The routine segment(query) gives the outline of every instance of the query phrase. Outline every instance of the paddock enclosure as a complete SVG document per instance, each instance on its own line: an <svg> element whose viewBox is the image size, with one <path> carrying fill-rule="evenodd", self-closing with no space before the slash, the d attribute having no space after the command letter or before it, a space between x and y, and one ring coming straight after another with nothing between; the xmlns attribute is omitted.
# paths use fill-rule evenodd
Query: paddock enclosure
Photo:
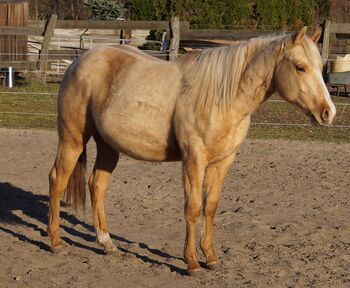
<svg viewBox="0 0 350 288"><path fill-rule="evenodd" d="M216 249L224 265L222 272L206 271L201 279L188 277L182 255L184 232L181 163L150 163L137 161L123 156L110 182L105 202L111 237L118 250L116 254L106 256L96 242L92 224L92 215L89 203L85 214L74 215L70 207L61 207L61 230L65 248L62 254L52 256L46 231L48 208L48 194L47 175L55 156L57 141L56 132L35 129L54 129L56 125L56 106L57 84L36 84L12 88L0 88L0 127L16 128L18 130L0 129L0 287L267 287L350 287L350 281L350 180L349 176L350 144L350 102L348 97L335 97L338 114L333 127L313 128L306 118L278 97L273 97L254 115L249 139L245 141L226 179L215 223ZM113 23L88 23L114 29L109 37L85 35L80 30L68 40L58 34L77 22L57 20L53 15L49 21L32 21L26 29L1 27L2 31L9 29L19 37L28 36L30 41L28 60L23 63L8 61L4 67L13 66L19 71L23 65L39 79L47 81L51 75L60 77L70 62L98 42L106 44L113 38L113 44L121 44L115 29L129 29L134 24L147 29L157 27L169 31L173 29L171 22L143 23L119 22L118 27ZM210 31L210 37L201 42L191 40L202 39L207 31L195 31L180 23L181 46L213 46L210 41L221 38L223 31ZM324 60L333 55L328 46L338 31L338 24L327 22L321 49ZM229 43L258 35L248 31L230 33L224 32ZM174 47L165 52L158 51L154 56L176 57L179 43L170 43ZM88 174L91 170L96 151L91 142L88 147ZM70 47L73 38L77 47ZM274 140L270 138L282 138L290 140ZM199 253L200 262L205 258ZM52 35L55 26L57 34Z"/></svg>
<svg viewBox="0 0 350 288"><path fill-rule="evenodd" d="M350 181L349 176L350 144L342 144L280 140L246 140L241 149L226 179L216 221L217 250L226 268L219 272L208 271L199 279L185 276L186 266L182 259L182 249L184 233L183 212L183 195L180 163L146 163L122 157L109 186L106 202L111 236L118 249L117 254L106 256L95 241L89 204L85 214L72 215L70 207L62 207L62 237L67 246L62 255L52 255L49 251L49 240L46 235L48 190L46 175L54 158L57 138L55 131L11 130L0 128L0 287L267 287L349 287L350 281L350 205ZM88 169L91 170L95 152L94 145L89 145Z"/></svg>

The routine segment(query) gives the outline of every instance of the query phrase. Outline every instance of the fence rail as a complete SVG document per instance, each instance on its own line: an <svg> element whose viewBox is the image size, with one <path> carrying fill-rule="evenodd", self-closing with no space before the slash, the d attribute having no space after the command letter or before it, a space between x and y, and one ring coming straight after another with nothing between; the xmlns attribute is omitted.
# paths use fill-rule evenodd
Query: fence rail
<svg viewBox="0 0 350 288"><path fill-rule="evenodd" d="M45 30L44 27L40 28L30 27L16 27L4 26L0 26L0 34L7 35L25 35L42 36Z"/></svg>
<svg viewBox="0 0 350 288"><path fill-rule="evenodd" d="M53 15L48 21L29 21L28 27L18 27L0 26L0 35L14 35L41 36L43 40L41 47L39 43L37 58L33 57L24 61L1 61L1 67L12 67L18 69L38 70L42 72L42 78L45 79L45 73L52 61L71 60L79 56L88 50L81 47L68 47L52 48L52 38L54 29L78 29L85 30L89 29L104 30L162 30L166 31L167 35L164 39L168 42L168 48L153 55L172 59L177 57L180 41L183 45L207 47L212 47L218 44L214 44L208 41L216 39L238 41L243 41L254 37L258 37L273 33L276 34L276 31L256 31L234 30L190 29L188 22L180 22L178 18L174 17L169 21L113 21L57 20L57 15ZM332 38L330 34L335 34L350 35L350 24L338 23L333 23L326 21L324 25L322 52L322 58L326 60L329 58L329 46ZM132 41L124 38L114 38L116 42L130 42ZM81 41L83 35L80 35ZM90 44L89 48L93 47ZM101 40L103 42L108 40ZM93 40L98 42L99 40Z"/></svg>
<svg viewBox="0 0 350 288"><path fill-rule="evenodd" d="M350 24L344 23L331 23L331 21L330 20L326 20L324 24L323 31L323 42L322 51L321 56L322 54L322 59L328 59L329 57L329 48L331 40L331 34L344 34L348 36L350 39Z"/></svg>
<svg viewBox="0 0 350 288"><path fill-rule="evenodd" d="M276 31L258 31L236 30L216 30L212 29L208 30L202 29L195 29L191 30L182 30L181 36L181 40L212 40L216 39L229 40L240 41L247 40L252 38L259 37L271 34L276 34Z"/></svg>
<svg viewBox="0 0 350 288"><path fill-rule="evenodd" d="M7 90L0 91L0 105L2 108L0 112L0 126L8 124L15 119L22 119L23 123L27 121L33 121L36 119L47 119L54 126L53 122L57 116L55 109L55 104L57 100L57 95L58 91L56 89L45 91L29 91L23 90L17 91ZM289 128L293 129L293 127L300 128L313 128L313 125L308 122L305 116L301 116L301 112L289 110L286 105L290 105L286 100L273 98L267 100L265 104L261 108L252 119L252 126L260 127L263 129L282 129ZM338 113L337 119L333 125L328 127L331 131L343 131L340 133L349 133L350 125L350 118L348 113L350 108L350 102L345 99L334 98ZM9 99L11 99L11 105L7 104Z"/></svg>
<svg viewBox="0 0 350 288"><path fill-rule="evenodd" d="M179 22L178 17L174 17L169 21L100 21L68 20L57 20L57 15L52 15L48 21L29 21L28 27L16 27L0 26L0 35L15 35L38 36L44 36L37 59L25 61L2 61L0 68L11 67L18 69L26 69L33 70L38 69L42 72L41 79L44 80L46 76L44 72L48 69L49 62L53 60L70 60L76 58L87 50L75 47L63 49L50 49L51 40L54 33L54 29L88 29L119 30L123 31L128 29L135 30L163 30L167 31L169 44L169 49L158 53L166 57L165 53L169 54L169 58L177 57L180 38L180 31L185 31L189 29L189 22ZM123 38L120 42L131 42Z"/></svg>

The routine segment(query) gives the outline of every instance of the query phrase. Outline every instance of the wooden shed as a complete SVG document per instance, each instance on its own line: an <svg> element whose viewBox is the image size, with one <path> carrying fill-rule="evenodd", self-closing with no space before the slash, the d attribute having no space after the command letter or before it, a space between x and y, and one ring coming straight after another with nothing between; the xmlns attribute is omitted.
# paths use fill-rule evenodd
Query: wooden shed
<svg viewBox="0 0 350 288"><path fill-rule="evenodd" d="M29 10L28 1L6 1L0 0L0 26L21 27L28 27ZM27 35L5 35L0 32L0 61L25 61L27 52Z"/></svg>

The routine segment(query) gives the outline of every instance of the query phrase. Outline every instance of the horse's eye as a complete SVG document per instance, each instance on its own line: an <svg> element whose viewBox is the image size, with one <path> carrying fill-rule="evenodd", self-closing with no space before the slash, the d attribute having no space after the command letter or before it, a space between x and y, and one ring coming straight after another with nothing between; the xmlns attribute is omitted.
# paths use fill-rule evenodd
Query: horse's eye
<svg viewBox="0 0 350 288"><path fill-rule="evenodd" d="M305 68L301 65L296 65L296 70L299 72L305 72Z"/></svg>

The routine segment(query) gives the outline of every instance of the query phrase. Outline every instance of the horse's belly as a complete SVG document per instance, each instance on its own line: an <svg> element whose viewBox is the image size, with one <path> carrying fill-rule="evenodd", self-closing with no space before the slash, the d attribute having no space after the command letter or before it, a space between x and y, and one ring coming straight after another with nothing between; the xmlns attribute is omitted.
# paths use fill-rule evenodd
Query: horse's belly
<svg viewBox="0 0 350 288"><path fill-rule="evenodd" d="M116 149L134 158L143 160L154 161L175 161L181 159L179 150L173 126L173 114L172 109L162 108L156 106L145 102L137 101L131 104L118 106L120 108L110 109L106 110L100 122L100 132L105 139Z"/></svg>
<svg viewBox="0 0 350 288"><path fill-rule="evenodd" d="M96 116L99 127L103 135L113 147L135 158L146 160L155 161L178 160L180 154L175 135L173 124L175 105L181 90L182 84L181 85L182 74L178 71L177 67L166 62L149 62L145 61L134 65L126 73L123 80L115 84L112 90L111 99L107 108L101 115Z"/></svg>
<svg viewBox="0 0 350 288"><path fill-rule="evenodd" d="M123 125L119 123L113 126L113 128L103 130L102 133L103 137L116 149L134 158L142 160L153 161L174 161L180 159L180 152L174 135L172 131L169 131L170 136L160 133L157 131L146 125L134 126L136 125Z"/></svg>

